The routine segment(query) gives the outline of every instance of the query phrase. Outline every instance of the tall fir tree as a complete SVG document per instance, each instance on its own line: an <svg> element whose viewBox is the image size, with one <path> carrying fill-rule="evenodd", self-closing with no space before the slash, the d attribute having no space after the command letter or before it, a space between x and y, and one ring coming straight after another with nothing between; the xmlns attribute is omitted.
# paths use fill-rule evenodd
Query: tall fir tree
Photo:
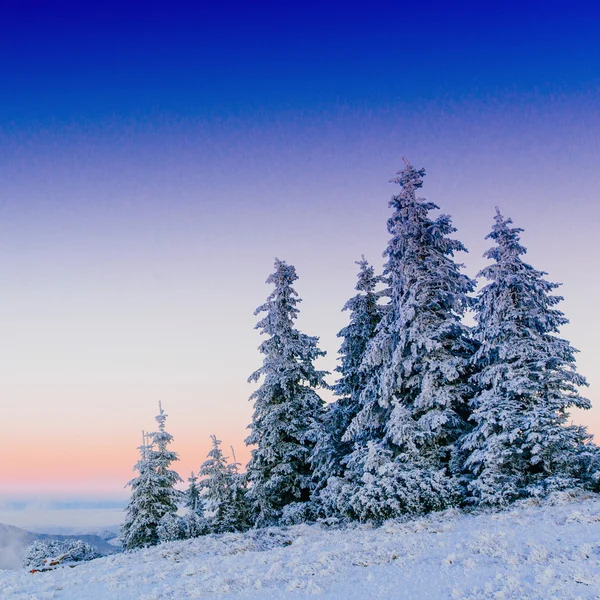
<svg viewBox="0 0 600 600"><path fill-rule="evenodd" d="M352 436L346 434L349 426L362 407L361 395L369 379L370 372L362 366L364 355L369 342L373 338L384 309L378 302L382 294L376 290L378 284L382 282L382 277L376 276L373 268L363 256L356 263L359 267L358 280L355 288L358 293L347 301L341 310L350 312L349 324L336 335L343 340L339 349L340 363L335 369L341 376L332 388L338 399L326 406L321 432L314 451L313 465L318 488L323 489L330 478L343 476L346 461L353 449ZM330 503L327 491L322 491L319 499L325 506Z"/></svg>
<svg viewBox="0 0 600 600"><path fill-rule="evenodd" d="M478 274L490 282L478 293L475 336L480 345L474 357L476 369L473 379L478 391L472 401L474 429L462 440L462 447L468 454L466 466L472 477L470 488L477 502L490 505L503 505L520 497L540 494L577 483L582 474L579 456L589 436L584 428L567 424L570 407L590 409L590 402L579 395L578 387L586 384L585 378L575 371L575 350L568 341L557 337L560 327L568 322L563 313L555 308L562 298L552 293L559 286L544 279L546 273L536 270L521 259L527 250L520 244L521 229L510 226L512 221L503 217L496 208L495 224L487 238L496 244L483 255L494 262Z"/></svg>
<svg viewBox="0 0 600 600"><path fill-rule="evenodd" d="M262 385L250 396L254 403L254 412L246 444L253 446L247 472L250 488L248 493L256 526L265 526L277 523L285 511L295 510L292 504L308 502L313 485L313 477L310 460L317 436L324 403L315 390L319 387L328 387L324 379L326 372L317 370L313 361L326 354L318 348L318 338L301 333L294 325L299 312L297 306L300 300L292 285L298 278L294 267L276 258L274 272L266 281L275 287L265 303L256 309L255 314L266 313L255 326L268 338L258 347L264 357L262 366L248 379L254 383L262 378Z"/></svg>
<svg viewBox="0 0 600 600"><path fill-rule="evenodd" d="M462 265L454 261L454 253L466 250L461 242L448 236L455 232L449 215L429 216L438 206L415 195L423 185L424 169L418 170L408 163L393 181L401 186L401 192L391 198L390 205L394 211L387 224L391 237L384 253L388 303L375 335L368 345L361 368L370 373L362 392L362 408L349 427L348 436L353 439L355 447L349 458L346 478L351 483L339 486L339 509L361 519L381 520L405 512L421 512L440 509L459 501L461 490L455 474L456 469L453 447L467 428L469 387L467 382L473 346L468 330L460 320L471 302L468 295L474 288L474 282L461 272Z"/></svg>
<svg viewBox="0 0 600 600"><path fill-rule="evenodd" d="M249 527L249 519L244 482L238 471L238 465L235 461L230 464L220 448L221 441L211 434L212 447L208 454L207 460L200 466L199 475L203 477L199 484L201 497L209 530L215 533L245 530Z"/></svg>

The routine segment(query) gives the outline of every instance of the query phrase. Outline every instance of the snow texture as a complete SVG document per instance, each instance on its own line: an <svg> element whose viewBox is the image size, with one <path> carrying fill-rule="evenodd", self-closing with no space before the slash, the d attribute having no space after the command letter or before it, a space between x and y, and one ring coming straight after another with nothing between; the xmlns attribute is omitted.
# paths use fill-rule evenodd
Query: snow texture
<svg viewBox="0 0 600 600"><path fill-rule="evenodd" d="M243 533L229 533L182 541L98 559L72 568L66 567L43 573L0 571L0 599L11 600L179 600L194 598L235 599L294 599L311 598L359 600L392 598L473 600L490 599L518 600L591 599L600 596L600 500L596 494L581 492L556 492L542 503L534 499L521 501L503 512L483 512L469 516L452 509L420 518L389 521L380 527L361 525L339 529L316 525L300 525L287 528L270 528Z"/></svg>

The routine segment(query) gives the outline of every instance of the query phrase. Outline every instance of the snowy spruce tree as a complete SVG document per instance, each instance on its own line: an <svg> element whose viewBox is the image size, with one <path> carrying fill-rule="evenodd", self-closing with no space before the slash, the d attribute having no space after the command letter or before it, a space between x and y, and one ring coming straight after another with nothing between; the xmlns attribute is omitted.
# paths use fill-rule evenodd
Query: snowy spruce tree
<svg viewBox="0 0 600 600"><path fill-rule="evenodd" d="M489 505L502 505L521 497L535 495L577 484L582 474L581 457L586 450L588 435L583 427L568 424L568 412L571 407L590 408L589 401L581 397L578 388L587 382L575 369L575 349L565 340L558 337L560 327L568 322L556 306L563 298L552 293L559 286L544 279L546 273L536 270L521 259L527 250L520 244L521 229L510 226L512 221L503 217L497 208L493 229L486 239L492 239L495 245L483 255L494 262L478 274L490 282L478 294L475 336L480 345L474 357L476 372L473 378L479 392L472 400L474 429L462 440L462 447L468 454L466 466L472 477L470 489L477 502Z"/></svg>
<svg viewBox="0 0 600 600"><path fill-rule="evenodd" d="M198 478L193 471L188 479L189 486L184 494L184 506L187 510L186 514L181 518L182 538L192 538L208 533L208 525L204 516L203 503L200 494L200 488L198 484Z"/></svg>
<svg viewBox="0 0 600 600"><path fill-rule="evenodd" d="M340 376L333 389L338 399L326 406L321 433L314 451L313 465L318 489L324 488L330 478L343 476L346 461L353 449L352 436L346 434L350 424L359 412L362 406L361 396L370 378L369 370L363 367L363 358L369 342L373 338L384 309L378 302L381 295L375 288L383 279L375 274L374 268L363 257L355 264L359 265L358 281L355 288L358 293L347 301L342 310L350 313L349 324L337 334L343 340L339 350L340 362L336 369ZM325 505L329 505L328 490L320 492L320 501Z"/></svg>
<svg viewBox="0 0 600 600"><path fill-rule="evenodd" d="M208 528L212 533L219 533L246 530L249 526L249 518L244 480L238 471L238 465L235 461L230 464L220 448L221 441L211 434L212 446L207 458L200 468L199 475L203 477L199 484L199 488Z"/></svg>
<svg viewBox="0 0 600 600"><path fill-rule="evenodd" d="M181 480L178 474L170 468L172 462L178 460L177 454L167 449L173 438L165 429L166 415L159 403L159 414L155 417L159 426L158 431L148 436L144 434L144 440L140 450L141 457L135 468L140 474L126 485L132 487L132 496L126 512L126 520L122 530L123 547L128 550L157 544L159 540L158 529L162 519L167 515L175 517L180 493L174 486Z"/></svg>
<svg viewBox="0 0 600 600"><path fill-rule="evenodd" d="M292 285L298 278L294 267L276 258L274 272L266 281L275 287L264 304L257 308L255 314L265 313L256 326L266 338L258 348L264 357L262 366L248 378L251 383L263 379L260 386L249 398L254 401L254 412L247 444L253 446L247 472L250 487L248 494L251 504L255 526L275 525L282 518L296 520L305 507L301 505L309 500L313 486L313 475L310 461L318 433L324 403L315 390L319 387L327 387L324 379L326 372L317 370L313 362L326 353L317 348L318 338L301 333L294 325L299 312L297 306L300 300Z"/></svg>
<svg viewBox="0 0 600 600"><path fill-rule="evenodd" d="M229 508L228 512L229 530L234 531L243 531L248 529L252 526L250 504L248 498L248 492L247 477L245 473L240 472L240 464L236 461L233 447L231 447L233 462L228 463L230 483L229 486Z"/></svg>
<svg viewBox="0 0 600 600"><path fill-rule="evenodd" d="M417 513L440 509L459 502L462 490L457 477L454 450L456 442L467 428L469 387L467 382L473 346L468 331L460 319L470 304L468 294L474 290L474 282L461 273L461 266L452 258L456 252L466 250L461 242L449 236L456 231L448 215L430 216L431 211L439 207L416 196L423 183L424 169L418 170L408 163L393 181L401 186L401 192L390 201L393 213L387 224L391 237L384 255L388 302L374 337L369 343L361 366L369 375L362 392L361 409L348 428L346 439L354 441L354 449L347 461L345 480L336 484L337 506L340 512L362 520L380 520L408 512Z"/></svg>
<svg viewBox="0 0 600 600"><path fill-rule="evenodd" d="M180 491L175 488L175 485L183 481L175 470L171 469L171 463L179 460L177 453L168 449L173 440L173 436L166 431L165 424L167 416L163 411L161 403L159 401L159 413L155 418L158 424L158 431L152 434L154 445L150 451L152 463L156 470L156 474L158 479L157 496L158 500L162 506L165 514L170 514L175 515L177 511L177 507L182 495Z"/></svg>
<svg viewBox="0 0 600 600"><path fill-rule="evenodd" d="M200 496L200 490L198 484L198 478L193 471L188 479L189 486L184 494L184 505L190 512L197 513L202 511Z"/></svg>
<svg viewBox="0 0 600 600"><path fill-rule="evenodd" d="M158 484L158 480L155 468L152 462L151 453L152 444L151 439L146 433L142 431L142 444L139 448L140 458L134 469L138 471L138 476L126 484L133 490L126 511L126 518L121 531L121 541L125 551L157 544L159 540L157 530L160 520L164 513L160 504L157 500L156 491Z"/></svg>

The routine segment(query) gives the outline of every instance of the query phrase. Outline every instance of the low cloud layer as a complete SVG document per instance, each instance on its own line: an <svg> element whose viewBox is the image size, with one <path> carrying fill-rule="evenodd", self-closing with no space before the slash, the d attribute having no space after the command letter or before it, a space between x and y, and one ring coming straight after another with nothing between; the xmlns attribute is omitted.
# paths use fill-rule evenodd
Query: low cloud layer
<svg viewBox="0 0 600 600"><path fill-rule="evenodd" d="M123 520L123 505L122 501L79 499L72 500L6 499L0 502L0 569L12 569L20 567L26 548L31 544L38 534L67 535L100 534L107 532L117 532Z"/></svg>

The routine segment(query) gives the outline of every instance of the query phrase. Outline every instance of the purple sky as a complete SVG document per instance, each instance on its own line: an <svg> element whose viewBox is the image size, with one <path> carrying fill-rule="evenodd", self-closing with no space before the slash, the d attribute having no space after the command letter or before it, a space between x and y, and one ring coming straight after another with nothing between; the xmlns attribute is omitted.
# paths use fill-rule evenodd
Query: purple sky
<svg viewBox="0 0 600 600"><path fill-rule="evenodd" d="M205 38L174 16L163 25L151 15L136 26L78 15L52 32L16 14L29 47L14 27L0 49L13 51L0 113L0 267L2 288L0 452L12 460L0 464L0 493L97 492L119 495L132 470L141 429L152 429L159 398L165 405L184 477L203 461L213 432L245 462L244 440L251 413L247 376L261 364L253 311L271 290L264 284L276 256L296 265L300 278L296 287L303 300L298 327L319 337L328 355L321 366L333 371L338 347L337 332L347 321L340 309L353 291L357 260L362 253L380 269L387 238L388 197L397 190L388 181L400 167L402 154L428 171L423 194L451 215L470 253L461 258L471 276L481 268L496 205L526 231L522 239L533 267L548 271L550 280L562 282L563 310L571 321L562 333L579 349L578 368L589 379L593 410L573 416L600 436L600 348L597 311L599 271L595 242L600 215L600 97L597 37L585 18L564 23L550 5L547 18L478 12L474 31L456 16L452 37L444 26L444 15L398 38L383 13L364 21L357 10L345 17L350 33L328 14L290 26L289 15L274 5L256 24ZM173 34L181 23L181 40Z"/></svg>

